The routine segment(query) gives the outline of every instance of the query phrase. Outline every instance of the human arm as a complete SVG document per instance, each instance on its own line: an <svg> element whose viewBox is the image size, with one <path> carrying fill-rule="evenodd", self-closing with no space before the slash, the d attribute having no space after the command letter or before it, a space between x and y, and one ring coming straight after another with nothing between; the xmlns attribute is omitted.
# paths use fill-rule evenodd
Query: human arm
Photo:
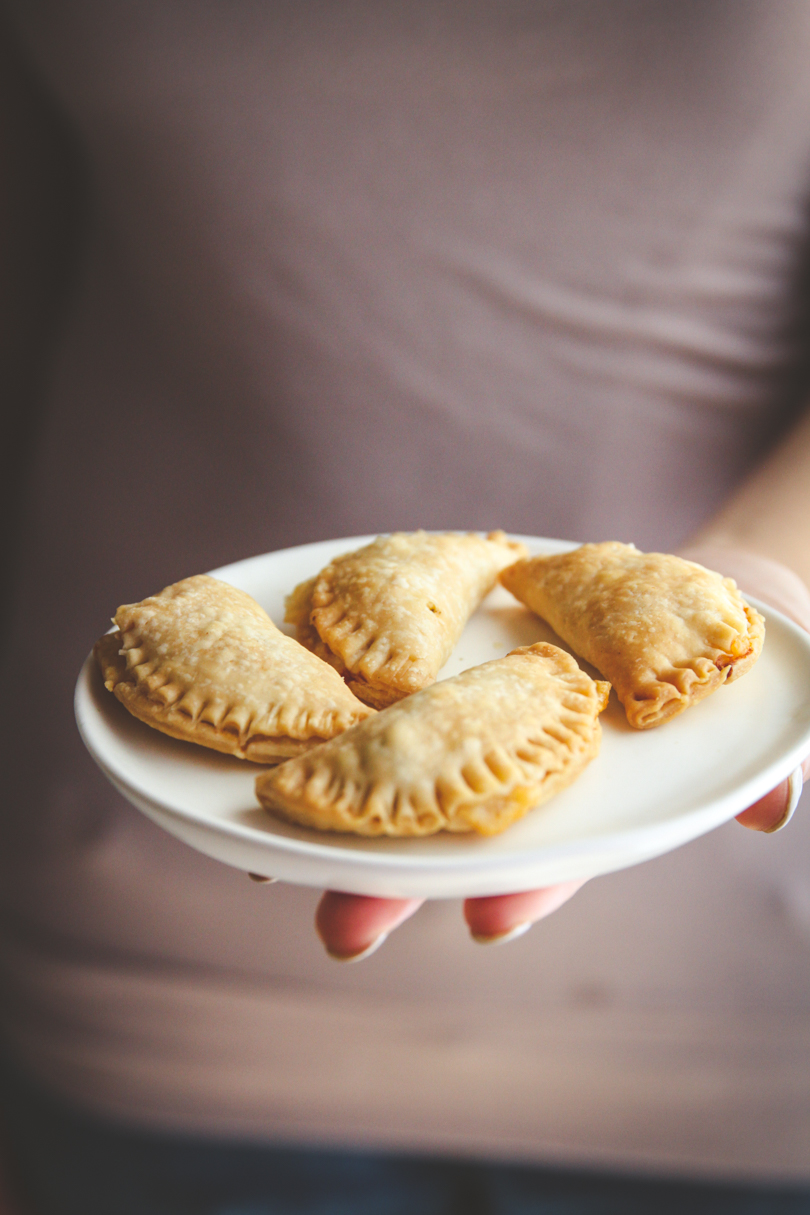
<svg viewBox="0 0 810 1215"><path fill-rule="evenodd" d="M747 478L718 514L693 537L682 554L734 578L742 588L783 612L810 632L810 441L810 411L809 407L764 462ZM784 818L789 794L786 781L736 818L747 828L768 832L775 830ZM810 778L810 756L803 763L804 779Z"/></svg>

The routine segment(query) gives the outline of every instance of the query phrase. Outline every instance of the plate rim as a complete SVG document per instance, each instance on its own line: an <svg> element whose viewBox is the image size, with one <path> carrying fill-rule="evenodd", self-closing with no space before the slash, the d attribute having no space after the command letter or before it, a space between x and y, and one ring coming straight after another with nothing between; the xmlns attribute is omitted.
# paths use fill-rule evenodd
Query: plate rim
<svg viewBox="0 0 810 1215"><path fill-rule="evenodd" d="M395 880L411 873L414 880L469 875L473 879L494 871L507 871L556 860L574 862L597 850L603 858L639 850L639 844L651 836L665 837L673 830L679 838L657 849L652 855L661 855L693 840L730 820L745 807L739 805L742 796L750 804L792 773L810 748L810 720L804 733L791 748L729 792L666 822L657 821L626 829L528 848L509 854L469 855L420 855L381 852L296 837L265 832L247 824L219 818L206 818L169 802L159 802L118 771L97 748L88 718L101 712L95 703L100 676L91 650L80 670L74 692L74 711L81 740L106 779L140 810L169 831L162 819L177 821L195 830L259 850L268 860L280 852L292 863L334 864L336 870L354 868L383 878L386 873ZM327 545L345 544L357 547L370 540L366 537L348 537L297 545L249 557L209 571L211 576L227 578L228 572L275 557ZM747 593L745 598L767 618L774 618L804 650L810 665L810 636L786 615ZM549 551L566 552L580 546L575 542L510 533L510 538L548 547ZM309 885L304 876L287 879ZM263 766L251 765L258 776ZM143 803L151 805L153 813L146 810Z"/></svg>

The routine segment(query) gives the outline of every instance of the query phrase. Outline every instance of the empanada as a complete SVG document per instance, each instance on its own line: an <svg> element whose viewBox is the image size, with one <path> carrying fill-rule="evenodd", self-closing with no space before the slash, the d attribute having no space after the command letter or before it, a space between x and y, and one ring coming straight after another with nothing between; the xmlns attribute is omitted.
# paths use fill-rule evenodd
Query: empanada
<svg viewBox="0 0 810 1215"><path fill-rule="evenodd" d="M381 708L432 683L451 654L472 612L496 583L499 572L527 553L524 546L495 531L486 538L473 534L419 532L384 535L363 548L336 558L318 576L298 586L287 599L285 621L295 625L298 640L341 672L353 692L366 703Z"/></svg>
<svg viewBox="0 0 810 1215"><path fill-rule="evenodd" d="M442 831L495 834L572 782L598 751L601 731L598 716L608 700L609 684L593 681L567 653L542 641L424 689L375 715L333 740L256 778L257 797L265 808L305 827L364 835L421 836Z"/></svg>
<svg viewBox="0 0 810 1215"><path fill-rule="evenodd" d="M569 553L520 561L501 575L503 585L551 625L558 635L613 683L631 726L641 729L657 726L749 670L760 654L764 638L764 618L744 601L732 580L674 555L641 552L631 545L609 542L585 545Z"/></svg>
<svg viewBox="0 0 810 1215"><path fill-rule="evenodd" d="M361 721L373 712L353 696L334 670L278 630L259 604L244 592L212 577L202 575L184 579L137 604L120 606L114 619L119 631L101 637L94 650L107 688L139 719L168 735L258 762L271 763L294 756Z"/></svg>

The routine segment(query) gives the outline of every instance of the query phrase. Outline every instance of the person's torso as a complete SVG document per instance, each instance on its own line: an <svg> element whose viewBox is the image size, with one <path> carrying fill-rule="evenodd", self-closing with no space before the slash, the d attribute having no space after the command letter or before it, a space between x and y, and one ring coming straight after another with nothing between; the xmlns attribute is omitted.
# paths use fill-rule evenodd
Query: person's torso
<svg viewBox="0 0 810 1215"><path fill-rule="evenodd" d="M70 693L81 660L115 608L192 573L270 548L334 536L407 528L489 528L672 549L719 504L790 418L800 385L810 148L810 11L805 3L493 3L306 3L26 5L20 20L43 71L69 110L89 156L94 217L92 242L43 421L6 686L16 689L8 735L15 773L3 823L7 904L18 939L90 965L310 992L488 1006L494 989L510 1008L564 1007L592 990L621 1007L768 1007L768 984L788 1006L806 1007L799 976L807 941L774 921L768 891L786 853L751 887L748 844L712 841L603 884L512 952L486 956L465 941L456 906L430 906L367 967L339 970L321 955L310 926L312 892L257 888L163 837L119 801L84 755L70 719ZM761 970L718 963L730 947Z"/></svg>

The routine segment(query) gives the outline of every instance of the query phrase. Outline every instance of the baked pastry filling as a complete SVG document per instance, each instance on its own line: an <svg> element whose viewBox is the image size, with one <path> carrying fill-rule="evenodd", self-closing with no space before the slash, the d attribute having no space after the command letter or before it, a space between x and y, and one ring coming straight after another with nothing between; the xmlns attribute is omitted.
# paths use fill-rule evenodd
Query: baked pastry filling
<svg viewBox="0 0 810 1215"><path fill-rule="evenodd" d="M361 721L373 711L354 697L336 672L278 629L253 597L205 574L181 580L139 603L120 607L113 619L118 631L101 637L94 650L106 686L134 716L166 734L249 760L270 764L298 754Z"/></svg>
<svg viewBox="0 0 810 1215"><path fill-rule="evenodd" d="M365 547L335 559L313 579L299 585L287 599L285 620L295 626L298 640L341 673L356 696L375 707L384 707L431 684L449 657L471 615L496 582L499 573L527 553L524 546L495 531L486 538L473 534L419 532L384 535Z"/></svg>
<svg viewBox="0 0 810 1215"><path fill-rule="evenodd" d="M323 745L256 778L256 793L263 807L288 820L317 829L366 835L421 836L443 831L496 834L571 783L598 752L601 733L598 716L607 703L609 684L592 680L567 653L542 641L428 687L384 710Z"/></svg>
<svg viewBox="0 0 810 1215"><path fill-rule="evenodd" d="M749 670L761 653L765 623L728 578L681 558L615 542L587 544L569 553L527 559L524 547L503 535L395 533L336 559L289 595L285 609L299 640L284 635L252 596L206 574L187 578L136 604L120 606L113 620L117 630L100 638L94 650L106 686L135 717L167 735L277 768L259 774L255 792L266 810L306 827L371 836L422 836L442 831L496 834L571 783L598 752L601 734L599 719L613 684L631 725L643 730L660 724ZM500 582L611 682L593 680L565 651L541 641L436 684L470 616L500 575Z"/></svg>
<svg viewBox="0 0 810 1215"><path fill-rule="evenodd" d="M761 653L765 632L763 617L745 601L732 580L675 555L641 552L631 545L608 542L584 545L570 553L521 560L501 574L501 583L547 622L575 652L599 670L615 688L631 725L642 730L659 725L750 670Z"/></svg>

